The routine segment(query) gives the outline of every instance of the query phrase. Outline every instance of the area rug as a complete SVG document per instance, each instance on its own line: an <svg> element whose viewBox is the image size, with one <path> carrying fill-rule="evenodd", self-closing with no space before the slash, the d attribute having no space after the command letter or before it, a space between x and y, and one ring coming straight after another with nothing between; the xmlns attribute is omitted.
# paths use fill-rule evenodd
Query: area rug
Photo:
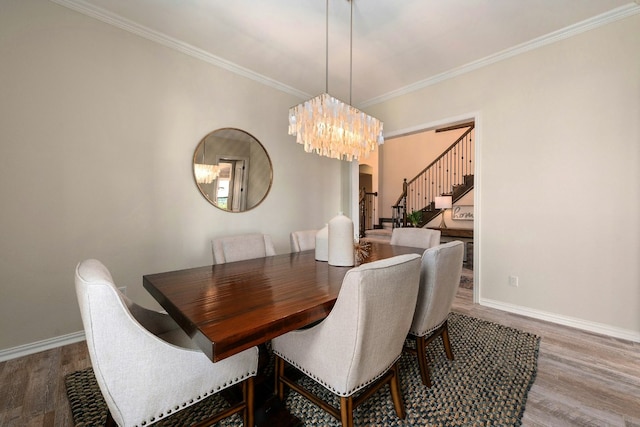
<svg viewBox="0 0 640 427"><path fill-rule="evenodd" d="M429 345L427 351L433 384L430 389L422 385L415 355L405 353L400 360L401 384L406 410L406 417L403 421L396 417L388 387L384 387L355 410L354 417L356 426L520 426L528 392L535 378L540 337L508 327L453 312L449 320L450 334L455 360L449 361L439 338ZM106 408L91 368L69 374L65 380L75 426L105 425ZM340 426L340 422L291 390L286 400L286 407L307 426ZM186 426L225 406L225 400L217 394L206 400L159 422L154 426ZM304 376L300 381L307 387L329 399L331 395ZM219 423L220 426L238 426L242 424L240 417L234 416Z"/></svg>

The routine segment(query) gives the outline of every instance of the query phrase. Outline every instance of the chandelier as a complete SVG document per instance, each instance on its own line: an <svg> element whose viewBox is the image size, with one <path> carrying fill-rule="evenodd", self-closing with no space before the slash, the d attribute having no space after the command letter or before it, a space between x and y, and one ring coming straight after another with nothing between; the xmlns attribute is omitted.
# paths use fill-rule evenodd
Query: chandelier
<svg viewBox="0 0 640 427"><path fill-rule="evenodd" d="M383 123L352 106L330 95L328 90L328 1L327 0L326 37L326 89L325 93L289 109L289 135L296 135L296 142L302 144L306 152L314 152L322 156L350 161L368 157L371 151L375 150L376 144L384 143L383 132ZM351 98L353 19L353 0L350 0L351 6L350 39L350 102Z"/></svg>
<svg viewBox="0 0 640 427"><path fill-rule="evenodd" d="M220 169L219 165L206 164L206 139L202 141L202 146L203 150L202 155L202 163L194 163L194 173L197 184L210 184L218 177L220 173Z"/></svg>
<svg viewBox="0 0 640 427"><path fill-rule="evenodd" d="M209 184L213 182L218 176L220 171L218 165L213 165L196 163L194 166L194 170L195 176L197 183L202 184Z"/></svg>

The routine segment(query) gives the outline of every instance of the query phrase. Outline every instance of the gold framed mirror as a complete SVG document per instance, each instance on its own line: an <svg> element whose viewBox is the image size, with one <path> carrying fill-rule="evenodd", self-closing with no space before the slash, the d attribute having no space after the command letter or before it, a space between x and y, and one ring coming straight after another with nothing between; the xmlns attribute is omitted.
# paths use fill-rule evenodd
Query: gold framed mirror
<svg viewBox="0 0 640 427"><path fill-rule="evenodd" d="M205 136L196 147L193 158L193 173L196 184L201 194L213 205L222 210L229 212L243 212L255 208L265 199L270 190L272 181L272 165L269 155L261 143L252 135L242 130L234 128L222 128L213 131Z"/></svg>

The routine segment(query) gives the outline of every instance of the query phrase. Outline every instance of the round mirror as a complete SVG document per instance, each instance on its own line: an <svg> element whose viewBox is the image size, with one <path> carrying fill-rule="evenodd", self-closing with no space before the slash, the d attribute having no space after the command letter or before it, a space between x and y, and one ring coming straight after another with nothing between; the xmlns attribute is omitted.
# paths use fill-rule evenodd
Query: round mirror
<svg viewBox="0 0 640 427"><path fill-rule="evenodd" d="M211 132L202 139L196 148L193 159L193 167L194 177L198 188L203 196L212 204L220 209L230 212L242 212L252 209L262 202L270 190L272 179L272 166L270 158L262 145L255 137L244 131L232 128L223 128Z"/></svg>

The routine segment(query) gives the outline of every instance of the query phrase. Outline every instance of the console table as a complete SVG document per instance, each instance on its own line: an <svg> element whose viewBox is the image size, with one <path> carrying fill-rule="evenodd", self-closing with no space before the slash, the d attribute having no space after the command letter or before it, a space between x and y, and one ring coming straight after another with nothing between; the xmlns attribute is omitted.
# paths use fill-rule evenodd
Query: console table
<svg viewBox="0 0 640 427"><path fill-rule="evenodd" d="M474 229L446 228L436 228L428 227L431 229L441 231L441 241L442 243L454 240L459 240L463 242L465 246L464 261L464 266L467 268L473 269L473 239Z"/></svg>

